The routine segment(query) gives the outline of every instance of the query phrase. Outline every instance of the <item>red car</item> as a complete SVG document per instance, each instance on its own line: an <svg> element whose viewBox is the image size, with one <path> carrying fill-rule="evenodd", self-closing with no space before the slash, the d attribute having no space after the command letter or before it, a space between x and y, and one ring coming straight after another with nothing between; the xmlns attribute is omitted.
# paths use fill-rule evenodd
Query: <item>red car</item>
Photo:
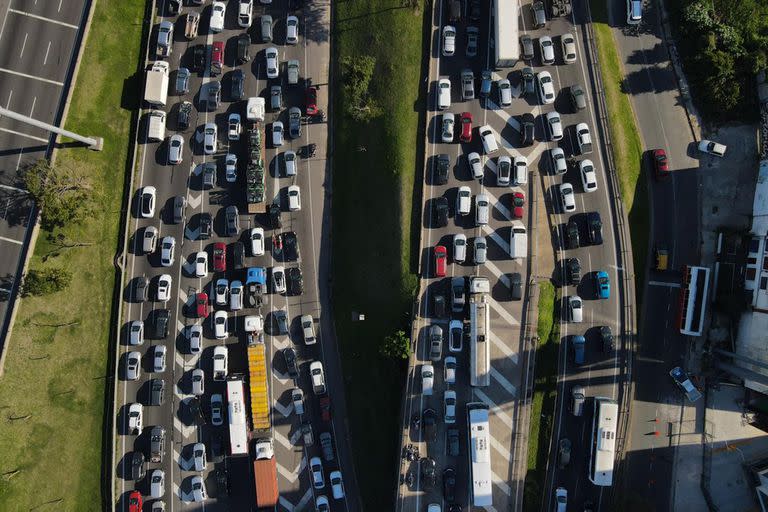
<svg viewBox="0 0 768 512"><path fill-rule="evenodd" d="M224 42L222 41L212 43L211 57L210 72L211 76L217 76L222 73L223 64L224 46Z"/></svg>
<svg viewBox="0 0 768 512"><path fill-rule="evenodd" d="M446 273L447 256L447 252L446 247L442 246L436 246L434 250L435 254L435 277L445 277Z"/></svg>
<svg viewBox="0 0 768 512"><path fill-rule="evenodd" d="M128 500L128 504L129 512L142 512L143 503L143 499L141 493L135 490L130 493Z"/></svg>
<svg viewBox="0 0 768 512"><path fill-rule="evenodd" d="M467 112L463 112L460 116L460 127L461 125L460 140L462 142L471 142L472 138L472 121L473 121L471 113Z"/></svg>
<svg viewBox="0 0 768 512"><path fill-rule="evenodd" d="M653 151L654 164L655 168L655 176L657 180L665 178L669 176L670 172L668 166L667 156L664 149L657 149Z"/></svg>
<svg viewBox="0 0 768 512"><path fill-rule="evenodd" d="M208 295L203 292L199 292L196 296L196 313L199 318L206 318L209 314L209 304Z"/></svg>
<svg viewBox="0 0 768 512"><path fill-rule="evenodd" d="M330 406L330 399L327 395L320 397L319 402L321 410L321 417L323 421L329 422L331 421Z"/></svg>
<svg viewBox="0 0 768 512"><path fill-rule="evenodd" d="M318 114L317 101L317 88L313 86L306 89L306 115L310 116Z"/></svg>
<svg viewBox="0 0 768 512"><path fill-rule="evenodd" d="M213 250L213 261L214 271L226 271L226 245L223 243L215 243Z"/></svg>
<svg viewBox="0 0 768 512"><path fill-rule="evenodd" d="M512 201L513 211L513 217L517 219L522 219L524 214L525 197L524 193L520 192L514 192Z"/></svg>

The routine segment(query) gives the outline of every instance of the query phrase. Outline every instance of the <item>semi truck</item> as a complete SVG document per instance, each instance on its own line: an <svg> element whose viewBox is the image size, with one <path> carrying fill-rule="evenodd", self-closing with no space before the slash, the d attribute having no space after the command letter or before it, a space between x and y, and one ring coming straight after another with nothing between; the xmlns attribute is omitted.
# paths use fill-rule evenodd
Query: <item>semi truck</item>
<svg viewBox="0 0 768 512"><path fill-rule="evenodd" d="M250 344L247 348L248 367L249 375L249 388L252 424L254 430L263 432L267 431L271 428L270 407L268 384L268 377L266 353L266 347L264 343L255 342Z"/></svg>
<svg viewBox="0 0 768 512"><path fill-rule="evenodd" d="M259 438L254 443L254 458L253 462L254 478L256 493L256 505L259 509L275 507L278 503L279 495L277 480L276 462L274 456L273 442L271 438Z"/></svg>
<svg viewBox="0 0 768 512"><path fill-rule="evenodd" d="M520 48L518 22L519 10L519 0L492 0L493 6L492 10L494 30L494 65L496 69L509 68L514 66L520 58Z"/></svg>
<svg viewBox="0 0 768 512"><path fill-rule="evenodd" d="M145 86L144 100L151 105L158 106L166 106L167 100L167 95L169 80L169 64L165 61L155 61L152 66L147 72Z"/></svg>
<svg viewBox="0 0 768 512"><path fill-rule="evenodd" d="M248 154L246 176L246 201L248 213L266 213L267 203L267 195L263 151L265 147L265 136L263 127L265 108L265 100L259 96L248 100L247 105L246 118L248 122L247 127Z"/></svg>
<svg viewBox="0 0 768 512"><path fill-rule="evenodd" d="M470 382L473 387L487 387L490 383L490 359L488 334L490 305L488 301L488 297L490 290L490 281L485 277L475 276L470 279L470 295L469 299L470 307Z"/></svg>

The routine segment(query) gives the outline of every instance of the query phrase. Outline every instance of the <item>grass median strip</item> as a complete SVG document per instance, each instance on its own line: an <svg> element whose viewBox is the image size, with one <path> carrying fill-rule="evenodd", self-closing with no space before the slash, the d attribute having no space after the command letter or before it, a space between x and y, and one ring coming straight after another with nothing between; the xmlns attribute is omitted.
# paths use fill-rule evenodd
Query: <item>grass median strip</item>
<svg viewBox="0 0 768 512"><path fill-rule="evenodd" d="M423 10L405 7L400 0L350 0L334 4L335 63L347 58L360 61L369 56L376 60L368 92L371 100L381 111L380 115L367 122L353 121L346 113L341 95L336 95L334 127L333 212L333 296L336 326L345 377L347 400L350 411L349 424L360 491L367 508L374 510L391 510L399 440L399 423L404 363L385 359L378 352L383 338L400 329L408 333L413 295L418 283L413 267L412 224L412 207L423 134L417 132L424 107L420 77L424 51L423 28ZM365 321L352 320L357 312L365 315Z"/></svg>
<svg viewBox="0 0 768 512"><path fill-rule="evenodd" d="M111 470L102 467L105 391L107 380L111 378L108 362L112 300L115 283L113 260L116 251L133 107L137 103L135 83L125 76L127 70L135 69L140 53L145 6L143 2L97 2L65 128L82 134L102 136L105 144L102 153L76 148L59 149L56 165L84 168L93 185L93 211L82 225L65 227L60 233L83 246L66 248L52 244L48 233L41 230L30 268L63 267L73 272L74 279L68 290L42 298L25 298L21 302L9 346L4 375L0 383L0 454L0 510L47 510L46 506L62 510L102 510L102 472Z"/></svg>

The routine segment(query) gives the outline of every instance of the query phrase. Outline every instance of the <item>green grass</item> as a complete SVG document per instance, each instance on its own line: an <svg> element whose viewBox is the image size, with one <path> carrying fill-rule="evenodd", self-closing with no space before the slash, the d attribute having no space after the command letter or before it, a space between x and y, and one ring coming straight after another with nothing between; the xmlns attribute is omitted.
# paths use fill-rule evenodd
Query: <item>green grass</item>
<svg viewBox="0 0 768 512"><path fill-rule="evenodd" d="M418 213L412 214L413 204L422 202L413 195L419 184L414 181L421 166L423 133L419 121L425 105L420 77L422 73L424 11L401 7L401 0L349 0L335 3L334 63L344 56L372 55L377 59L370 93L385 114L368 123L354 122L343 115L343 106L337 94L335 105L333 191L333 295L335 320L345 379L350 431L361 496L369 510L391 510L395 483L404 364L381 358L378 348L384 337L399 329L408 332L413 298L418 282L415 272L418 245ZM353 311L365 314L365 322L352 322Z"/></svg>
<svg viewBox="0 0 768 512"><path fill-rule="evenodd" d="M539 283L539 291L537 333L540 339L536 352L534 391L530 413L527 470L524 489L524 509L529 512L541 509L541 498L544 491L544 483L549 444L552 428L551 420L554 416L557 394L558 356L560 341L559 325L557 320L556 311L560 296L552 283L547 281Z"/></svg>
<svg viewBox="0 0 768 512"><path fill-rule="evenodd" d="M601 73L609 117L609 128L621 196L628 218L632 247L636 295L636 312L641 310L643 289L650 229L649 210L649 197L646 177L642 175L643 146L629 98L628 94L621 91L624 74L610 27L607 22L606 6L604 0L591 0L590 5Z"/></svg>
<svg viewBox="0 0 768 512"><path fill-rule="evenodd" d="M42 231L30 264L33 269L50 265L68 268L74 272L73 283L68 290L43 298L22 299L8 349L5 371L0 386L0 510L12 511L27 510L102 510L102 471L110 471L110 466L102 467L105 391L110 374L109 360L112 301L116 275L112 264L117 245L132 112L120 106L135 106L134 90L124 91L124 85L136 86L125 74L136 68L139 57L145 7L143 2L101 2L95 2L95 12L65 128L84 134L104 136L104 150L99 153L80 148L63 149L58 152L57 165L78 167L89 174L93 183L94 211L82 225L66 229L64 233L71 239L94 244L88 247L70 249L44 263L42 257L52 249Z"/></svg>

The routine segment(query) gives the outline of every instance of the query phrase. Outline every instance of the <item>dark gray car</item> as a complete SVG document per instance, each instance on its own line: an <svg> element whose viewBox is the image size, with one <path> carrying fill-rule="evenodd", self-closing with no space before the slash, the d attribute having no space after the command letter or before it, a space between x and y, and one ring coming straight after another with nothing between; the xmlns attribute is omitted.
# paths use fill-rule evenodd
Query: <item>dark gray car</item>
<svg viewBox="0 0 768 512"><path fill-rule="evenodd" d="M523 90L525 94L533 94L535 91L535 76L532 68L526 67L521 70L521 82L523 86Z"/></svg>
<svg viewBox="0 0 768 512"><path fill-rule="evenodd" d="M150 460L155 463L162 463L165 452L165 429L159 425L152 428L150 435L150 451L151 455Z"/></svg>
<svg viewBox="0 0 768 512"><path fill-rule="evenodd" d="M237 236L239 233L239 213L237 207L233 205L231 205L226 208L225 213L225 236Z"/></svg>
<svg viewBox="0 0 768 512"><path fill-rule="evenodd" d="M134 451L132 455L131 462L131 479L135 481L141 480L146 475L145 466L145 459L144 454L138 451Z"/></svg>
<svg viewBox="0 0 768 512"><path fill-rule="evenodd" d="M162 405L164 401L165 385L164 380L158 378L151 381L150 388L150 405L154 406L158 406Z"/></svg>
<svg viewBox="0 0 768 512"><path fill-rule="evenodd" d="M282 108L282 89L280 85L272 85L270 92L270 105L272 110L278 110Z"/></svg>
<svg viewBox="0 0 768 512"><path fill-rule="evenodd" d="M297 107L291 107L289 110L289 136L294 139L301 137L301 109Z"/></svg>
<svg viewBox="0 0 768 512"><path fill-rule="evenodd" d="M232 72L231 79L231 87L230 94L232 100L239 100L243 99L244 95L244 85L245 77L244 73L241 69L237 69Z"/></svg>
<svg viewBox="0 0 768 512"><path fill-rule="evenodd" d="M207 101L207 109L210 111L214 111L218 109L220 103L221 93L221 83L218 81L214 81L210 83L209 82L207 91L208 93L206 103Z"/></svg>
<svg viewBox="0 0 768 512"><path fill-rule="evenodd" d="M534 56L534 47L532 38L529 35L525 34L520 37L521 48L522 50L522 58L527 61L533 60Z"/></svg>
<svg viewBox="0 0 768 512"><path fill-rule="evenodd" d="M173 222L177 224L183 222L185 215L185 210L187 202L184 196L179 195L174 197L173 212Z"/></svg>
<svg viewBox="0 0 768 512"><path fill-rule="evenodd" d="M149 280L146 276L142 276L137 278L135 290L134 297L137 302L144 302L148 299Z"/></svg>
<svg viewBox="0 0 768 512"><path fill-rule="evenodd" d="M262 15L260 19L261 35L262 41L265 43L271 42L273 38L272 30L273 18L269 15Z"/></svg>
<svg viewBox="0 0 768 512"><path fill-rule="evenodd" d="M190 70L184 67L180 67L177 73L176 86L176 90L178 94L185 94L189 92L189 80L191 75Z"/></svg>
<svg viewBox="0 0 768 512"><path fill-rule="evenodd" d="M522 278L520 273L512 273L510 276L510 299L518 301L522 299Z"/></svg>
<svg viewBox="0 0 768 512"><path fill-rule="evenodd" d="M212 188L216 186L216 164L213 162L209 162L204 165L202 173L202 182L204 188Z"/></svg>

